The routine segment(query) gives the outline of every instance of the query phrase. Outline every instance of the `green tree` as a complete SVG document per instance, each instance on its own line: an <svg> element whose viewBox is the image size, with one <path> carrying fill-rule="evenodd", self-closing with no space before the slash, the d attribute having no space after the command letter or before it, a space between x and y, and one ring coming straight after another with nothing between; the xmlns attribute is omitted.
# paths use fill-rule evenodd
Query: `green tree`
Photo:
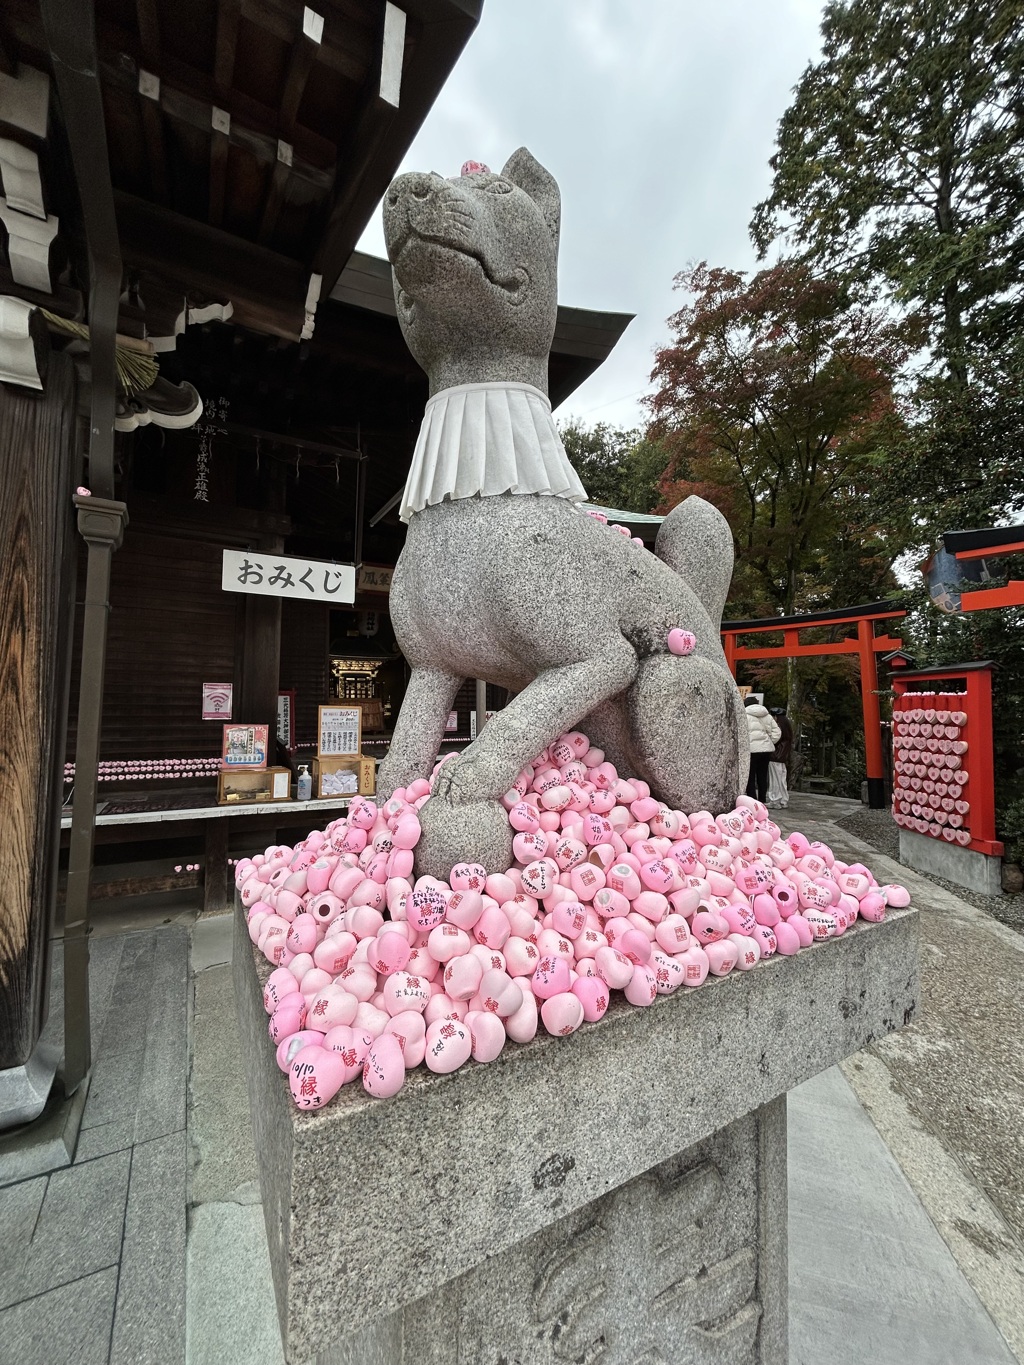
<svg viewBox="0 0 1024 1365"><path fill-rule="evenodd" d="M742 273L699 265L676 278L690 299L670 321L674 342L658 352L652 376L658 387L650 401L654 433L674 457L661 489L668 506L696 491L720 507L733 529L737 555L732 615L784 614L877 597L896 586L891 567L905 547L880 518L874 493L887 472L892 447L904 434L893 386L914 336L911 325L856 300L842 279L814 272L805 262L784 261L747 279Z"/></svg>
<svg viewBox="0 0 1024 1365"><path fill-rule="evenodd" d="M829 0L822 23L823 55L806 69L779 126L771 193L755 210L750 232L762 256L780 232L820 264L857 270L863 279L884 281L896 300L923 313L934 353L957 383L967 383L972 356L996 344L1021 323L1024 273L1024 28L1020 0Z"/></svg>
<svg viewBox="0 0 1024 1365"><path fill-rule="evenodd" d="M659 482L670 456L658 441L649 437L638 429L614 428L602 422L590 428L577 419L571 419L560 427L560 434L568 456L593 503L632 512L649 513L659 499Z"/></svg>

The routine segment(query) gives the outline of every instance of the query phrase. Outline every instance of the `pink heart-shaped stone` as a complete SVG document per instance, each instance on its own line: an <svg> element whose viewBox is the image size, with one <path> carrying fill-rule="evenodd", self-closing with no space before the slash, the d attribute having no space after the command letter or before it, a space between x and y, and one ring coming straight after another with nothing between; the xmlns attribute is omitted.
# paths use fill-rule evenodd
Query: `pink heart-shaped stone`
<svg viewBox="0 0 1024 1365"><path fill-rule="evenodd" d="M522 986L511 978L503 968L490 968L483 972L478 992L474 999L480 1001L480 1008L503 1019L513 1015L522 1004Z"/></svg>
<svg viewBox="0 0 1024 1365"><path fill-rule="evenodd" d="M426 1032L426 1042L425 1061L428 1068L435 1073L446 1074L455 1070L468 1060L472 1051L472 1034L470 1029L459 1020L439 1019L429 1025Z"/></svg>
<svg viewBox="0 0 1024 1365"><path fill-rule="evenodd" d="M448 906L448 897L439 887L429 885L419 887L413 891L407 902L407 918L420 932L428 932L437 926L445 917Z"/></svg>
<svg viewBox="0 0 1024 1365"><path fill-rule="evenodd" d="M659 995L671 995L685 982L685 969L674 957L659 948L655 948L648 965L655 974L656 990Z"/></svg>
<svg viewBox="0 0 1024 1365"><path fill-rule="evenodd" d="M487 1063L496 1059L503 1049L507 1036L504 1025L498 1016L486 1011L473 1011L467 1014L465 1024L470 1030L472 1046L471 1054L474 1060L481 1063Z"/></svg>
<svg viewBox="0 0 1024 1365"><path fill-rule="evenodd" d="M758 940L749 935L731 934L729 940L736 945L738 952L736 964L736 970L742 972L750 970L761 960L761 946Z"/></svg>
<svg viewBox="0 0 1024 1365"><path fill-rule="evenodd" d="M303 1049L293 1058L289 1070L289 1084L293 1099L299 1107L306 1109L320 1108L331 1100L346 1080L346 1066L341 1054L322 1046L312 1045Z"/></svg>
<svg viewBox="0 0 1024 1365"><path fill-rule="evenodd" d="M710 943L704 946L704 950L710 973L719 977L728 975L736 966L739 958L740 950L739 943L743 936L737 935L730 936Z"/></svg>
<svg viewBox="0 0 1024 1365"><path fill-rule="evenodd" d="M363 1066L362 1078L364 1089L375 1098L388 1098L397 1093L404 1083L406 1069L402 1046L398 1038L392 1033L384 1032L374 1039L369 1048Z"/></svg>
<svg viewBox="0 0 1024 1365"><path fill-rule="evenodd" d="M531 979L533 992L539 999L544 1000L569 991L571 981L569 964L562 956L549 955L541 958Z"/></svg>
<svg viewBox="0 0 1024 1365"><path fill-rule="evenodd" d="M360 1002L342 987L335 984L326 986L312 999L307 1009L306 1022L309 1027L320 1029L324 1033L339 1025L353 1025Z"/></svg>
<svg viewBox="0 0 1024 1365"><path fill-rule="evenodd" d="M383 988L383 1005L388 1015L392 1017L407 1010L421 1012L425 1010L430 997L430 990L426 981L421 977L405 971L397 971L387 978Z"/></svg>
<svg viewBox="0 0 1024 1365"><path fill-rule="evenodd" d="M969 830L963 829L954 830L956 841L963 846L967 846L971 841L971 835Z"/></svg>
<svg viewBox="0 0 1024 1365"><path fill-rule="evenodd" d="M287 996L299 996L299 986L293 975L284 966L276 969L269 976L263 991L264 1007L268 1015L272 1015L283 1002ZM296 1004L302 1004L301 1000Z"/></svg>
<svg viewBox="0 0 1024 1365"><path fill-rule="evenodd" d="M448 962L444 972L444 990L453 1000L468 1001L478 992L484 969L478 957L470 953L460 957L454 958Z"/></svg>
<svg viewBox="0 0 1024 1365"><path fill-rule="evenodd" d="M384 1032L395 1036L401 1046L406 1069L411 1069L419 1065L423 1060L425 1049L425 1037L426 1023L424 1015L413 1011L405 1011L389 1019Z"/></svg>
<svg viewBox="0 0 1024 1365"><path fill-rule="evenodd" d="M324 1034L316 1030L310 1029L300 1031L285 1038L278 1044L276 1051L276 1061L280 1070L285 1073L289 1071L292 1060L305 1047L312 1045L324 1045Z"/></svg>

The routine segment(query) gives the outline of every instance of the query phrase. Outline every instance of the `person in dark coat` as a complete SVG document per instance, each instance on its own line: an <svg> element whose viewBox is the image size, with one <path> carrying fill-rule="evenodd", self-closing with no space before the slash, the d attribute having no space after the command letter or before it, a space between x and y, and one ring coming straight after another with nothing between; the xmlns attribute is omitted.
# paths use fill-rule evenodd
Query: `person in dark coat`
<svg viewBox="0 0 1024 1365"><path fill-rule="evenodd" d="M784 708L772 708L771 714L780 730L780 739L776 742L769 764L769 783L767 805L785 808L789 804L788 781L788 766L792 751L793 737L793 728Z"/></svg>

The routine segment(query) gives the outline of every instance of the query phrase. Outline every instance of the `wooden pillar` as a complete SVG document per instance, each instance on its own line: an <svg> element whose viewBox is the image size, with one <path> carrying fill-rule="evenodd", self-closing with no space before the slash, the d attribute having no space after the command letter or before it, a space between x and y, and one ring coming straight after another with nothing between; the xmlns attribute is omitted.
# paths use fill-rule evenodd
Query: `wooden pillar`
<svg viewBox="0 0 1024 1365"><path fill-rule="evenodd" d="M0 384L0 634L4 660L0 696L0 865L5 870L0 882L0 1070L23 1065L31 1055L45 1016L49 938L55 898L69 665L69 640L74 598L74 530L72 496L77 477L75 373L70 357L51 355L43 394Z"/></svg>
<svg viewBox="0 0 1024 1365"><path fill-rule="evenodd" d="M874 647L874 629L871 620L861 619L858 623L858 635L863 721L864 725L868 802L870 809L882 809L885 805L884 778L884 761L881 734L881 721L878 694L877 668Z"/></svg>

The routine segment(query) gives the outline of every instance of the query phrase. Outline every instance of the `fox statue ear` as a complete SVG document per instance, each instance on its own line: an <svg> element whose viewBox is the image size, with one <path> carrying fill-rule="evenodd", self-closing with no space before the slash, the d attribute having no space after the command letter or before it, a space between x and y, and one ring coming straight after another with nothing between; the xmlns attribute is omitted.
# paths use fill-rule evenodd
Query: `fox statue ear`
<svg viewBox="0 0 1024 1365"><path fill-rule="evenodd" d="M524 146L512 154L501 171L501 175L522 190L534 200L541 212L550 231L556 254L558 249L560 221L560 195L557 183L551 175L532 155Z"/></svg>

